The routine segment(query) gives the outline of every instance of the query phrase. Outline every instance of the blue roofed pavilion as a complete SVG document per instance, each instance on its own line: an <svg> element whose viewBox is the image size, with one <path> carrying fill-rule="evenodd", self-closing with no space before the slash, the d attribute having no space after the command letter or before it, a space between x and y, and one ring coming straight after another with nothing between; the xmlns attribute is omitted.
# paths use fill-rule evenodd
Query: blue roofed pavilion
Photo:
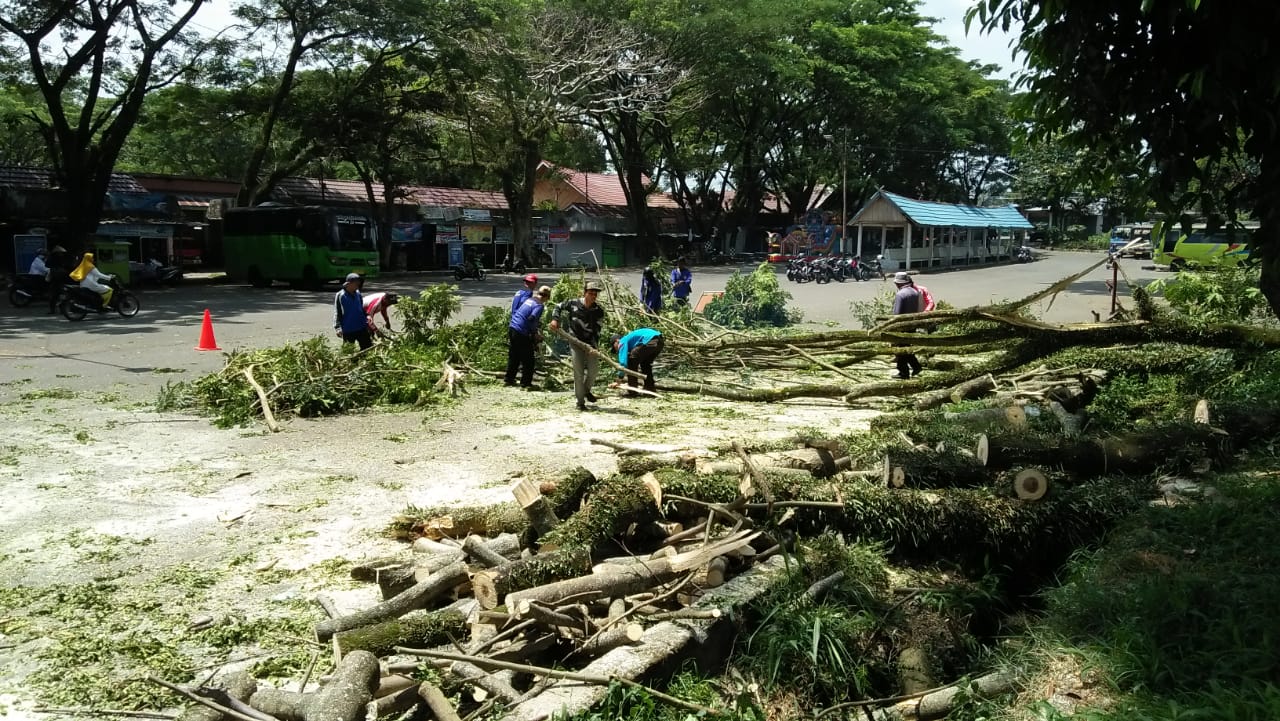
<svg viewBox="0 0 1280 721"><path fill-rule="evenodd" d="M1015 206L983 207L929 201L910 198L880 189L848 223L856 228L856 252L860 255L879 248L886 270L942 268L1010 260L1014 250L1033 226Z"/></svg>

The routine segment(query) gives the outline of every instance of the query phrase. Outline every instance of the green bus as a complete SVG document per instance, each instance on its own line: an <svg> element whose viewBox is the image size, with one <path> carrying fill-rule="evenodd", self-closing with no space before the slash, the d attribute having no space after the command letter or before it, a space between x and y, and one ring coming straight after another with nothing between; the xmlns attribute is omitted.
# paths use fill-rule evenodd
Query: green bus
<svg viewBox="0 0 1280 721"><path fill-rule="evenodd" d="M350 210L319 206L289 206L266 204L250 208L231 208L223 211L222 230L223 250L227 275L232 281L246 282L256 287L268 287L276 279L298 287L317 288L327 281L341 280L352 271L368 277L378 275L377 225L368 215Z"/></svg>
<svg viewBox="0 0 1280 721"><path fill-rule="evenodd" d="M1201 223L1193 225L1189 233L1183 233L1180 225L1176 223L1158 224L1153 234L1158 240L1155 245L1154 260L1156 264L1165 265L1175 271L1190 268L1230 267L1250 262L1250 242L1258 227L1257 222L1243 222L1220 228L1209 234L1206 225Z"/></svg>

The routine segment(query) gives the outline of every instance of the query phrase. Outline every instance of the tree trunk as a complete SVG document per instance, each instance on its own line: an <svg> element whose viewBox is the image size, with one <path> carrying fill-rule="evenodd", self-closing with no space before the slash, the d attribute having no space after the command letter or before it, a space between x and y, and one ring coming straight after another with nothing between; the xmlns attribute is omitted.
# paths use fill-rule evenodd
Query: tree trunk
<svg viewBox="0 0 1280 721"><path fill-rule="evenodd" d="M537 555L529 558L512 561L497 567L477 572L472 579L473 593L483 609L495 609L507 594L523 589L579 576L591 570L591 557L588 548L577 548Z"/></svg>
<svg viewBox="0 0 1280 721"><path fill-rule="evenodd" d="M318 691L313 701L306 705L305 721L354 721L361 719L379 684L379 662L377 657L365 651L356 651L343 657L333 675L332 680Z"/></svg>
<svg viewBox="0 0 1280 721"><path fill-rule="evenodd" d="M411 611L423 607L432 600L449 591L467 580L467 570L463 563L455 563L398 595L375 606L347 616L324 620L316 624L315 631L317 638L321 641L326 641L335 634L347 630L401 616Z"/></svg>
<svg viewBox="0 0 1280 721"><path fill-rule="evenodd" d="M368 651L378 656L389 655L396 646L423 647L447 644L451 638L464 638L468 629L466 616L457 608L450 607L436 611L411 613L397 619L351 629L336 634L338 650L344 655L356 650Z"/></svg>

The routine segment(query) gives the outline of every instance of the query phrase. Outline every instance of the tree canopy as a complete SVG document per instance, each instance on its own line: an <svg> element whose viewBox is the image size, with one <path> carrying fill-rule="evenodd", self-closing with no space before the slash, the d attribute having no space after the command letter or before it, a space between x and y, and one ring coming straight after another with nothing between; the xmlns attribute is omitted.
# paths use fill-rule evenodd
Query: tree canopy
<svg viewBox="0 0 1280 721"><path fill-rule="evenodd" d="M1023 110L1040 136L1058 135L1080 147L1092 147L1103 163L1138 161L1161 208L1174 217L1194 207L1215 223L1232 220L1238 210L1249 210L1262 223L1253 248L1262 265L1261 286L1273 309L1280 311L1280 263L1276 262L1280 231L1280 123L1278 56L1269 30L1280 20L1280 5L1262 0L1131 0L1068 2L1064 0L998 0L976 5L966 18L988 29L1021 24L1018 48L1026 56L1027 72L1019 80Z"/></svg>

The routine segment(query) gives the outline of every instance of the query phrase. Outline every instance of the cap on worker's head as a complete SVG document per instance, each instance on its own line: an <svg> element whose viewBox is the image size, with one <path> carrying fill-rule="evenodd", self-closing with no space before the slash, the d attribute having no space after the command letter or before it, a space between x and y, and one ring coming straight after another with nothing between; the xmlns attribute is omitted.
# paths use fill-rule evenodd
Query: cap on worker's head
<svg viewBox="0 0 1280 721"><path fill-rule="evenodd" d="M592 280L586 283L584 291L602 291L602 285L598 281Z"/></svg>
<svg viewBox="0 0 1280 721"><path fill-rule="evenodd" d="M913 282L909 274L903 270L895 273L893 282L898 285L910 284Z"/></svg>
<svg viewBox="0 0 1280 721"><path fill-rule="evenodd" d="M63 246L59 245L55 245L51 250L53 252L67 252L65 248Z"/></svg>
<svg viewBox="0 0 1280 721"><path fill-rule="evenodd" d="M525 283L531 284L535 284L538 282L538 278L536 274L526 274L523 279Z"/></svg>
<svg viewBox="0 0 1280 721"><path fill-rule="evenodd" d="M344 279L344 283L353 281L358 282L362 282L363 278L358 274L353 272L348 274Z"/></svg>
<svg viewBox="0 0 1280 721"><path fill-rule="evenodd" d="M540 297L545 298L549 298L552 293L551 287L544 285L537 289L536 294Z"/></svg>
<svg viewBox="0 0 1280 721"><path fill-rule="evenodd" d="M620 345L620 341L622 336L614 334L611 339L611 343L612 347L616 348Z"/></svg>

